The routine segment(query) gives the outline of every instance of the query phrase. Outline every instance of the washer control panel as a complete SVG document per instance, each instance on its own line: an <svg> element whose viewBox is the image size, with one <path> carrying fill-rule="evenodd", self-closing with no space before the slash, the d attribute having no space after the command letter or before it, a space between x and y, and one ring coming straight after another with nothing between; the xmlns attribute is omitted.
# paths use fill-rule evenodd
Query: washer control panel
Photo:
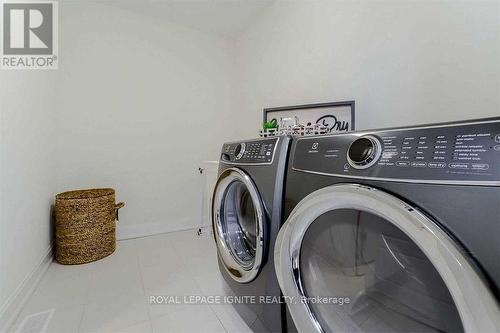
<svg viewBox="0 0 500 333"><path fill-rule="evenodd" d="M473 122L468 122L440 125L434 125L411 128L340 134L331 136L300 138L295 142L295 152L292 164L293 169L340 176L409 180L414 181L465 181L500 182L500 119Z"/></svg>
<svg viewBox="0 0 500 333"><path fill-rule="evenodd" d="M221 156L221 162L239 164L268 164L272 163L278 138L270 138L268 139L261 139L241 142L227 143L223 145Z"/></svg>

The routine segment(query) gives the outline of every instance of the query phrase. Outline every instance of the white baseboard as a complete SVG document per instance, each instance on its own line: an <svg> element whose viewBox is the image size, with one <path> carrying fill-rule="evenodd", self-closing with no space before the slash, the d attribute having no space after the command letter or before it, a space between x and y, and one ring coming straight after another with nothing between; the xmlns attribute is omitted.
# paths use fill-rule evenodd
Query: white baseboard
<svg viewBox="0 0 500 333"><path fill-rule="evenodd" d="M192 229L200 228L199 217L190 217L188 218L184 218L180 220L176 220L174 224L172 221L159 222L155 223L146 223L130 225L120 225L120 222L117 222L117 240L122 240L142 237L154 235L163 233L187 230Z"/></svg>
<svg viewBox="0 0 500 333"><path fill-rule="evenodd" d="M12 326L17 318L26 302L33 292L52 261L53 257L53 245L51 244L46 250L40 259L38 264L24 279L16 290L7 300L0 309L0 332L9 332L12 328Z"/></svg>

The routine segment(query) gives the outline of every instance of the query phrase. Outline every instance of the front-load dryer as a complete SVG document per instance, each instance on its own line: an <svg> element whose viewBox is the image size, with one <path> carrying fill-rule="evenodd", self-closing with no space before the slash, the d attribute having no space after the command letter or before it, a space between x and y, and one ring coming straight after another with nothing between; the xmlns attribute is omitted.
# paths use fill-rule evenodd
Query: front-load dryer
<svg viewBox="0 0 500 333"><path fill-rule="evenodd" d="M274 245L282 220L282 211L284 191L284 184L290 138L286 136L227 143L223 145L221 154L217 180L212 197L212 225L217 248L219 268L227 284L228 296L233 296L231 301L236 310L254 332L282 332L282 313L284 313L284 305L281 301L280 291L274 268Z"/></svg>
<svg viewBox="0 0 500 333"><path fill-rule="evenodd" d="M279 234L275 248L275 264L279 283L295 326L303 332L500 332L499 290L500 278L500 118L422 126L410 128L378 130L318 137L299 138L292 143L286 186L286 221Z"/></svg>

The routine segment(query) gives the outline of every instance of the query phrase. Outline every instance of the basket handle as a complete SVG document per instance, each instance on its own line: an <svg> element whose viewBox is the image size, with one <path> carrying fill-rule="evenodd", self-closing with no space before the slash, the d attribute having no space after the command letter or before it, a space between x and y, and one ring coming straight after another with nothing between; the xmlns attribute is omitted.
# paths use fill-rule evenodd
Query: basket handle
<svg viewBox="0 0 500 333"><path fill-rule="evenodd" d="M119 215L118 210L126 205L125 204L124 202L120 202L115 204L115 217L118 222L119 220Z"/></svg>

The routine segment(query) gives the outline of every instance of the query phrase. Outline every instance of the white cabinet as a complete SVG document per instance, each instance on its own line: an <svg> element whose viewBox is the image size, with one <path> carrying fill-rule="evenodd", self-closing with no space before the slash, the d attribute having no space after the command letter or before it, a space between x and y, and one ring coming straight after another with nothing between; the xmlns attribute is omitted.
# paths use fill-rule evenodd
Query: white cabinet
<svg viewBox="0 0 500 333"><path fill-rule="evenodd" d="M211 230L210 210L211 198L212 194L217 178L218 165L218 161L203 161L200 167L201 179L201 198L202 202L201 204L200 225L200 229L206 229Z"/></svg>

